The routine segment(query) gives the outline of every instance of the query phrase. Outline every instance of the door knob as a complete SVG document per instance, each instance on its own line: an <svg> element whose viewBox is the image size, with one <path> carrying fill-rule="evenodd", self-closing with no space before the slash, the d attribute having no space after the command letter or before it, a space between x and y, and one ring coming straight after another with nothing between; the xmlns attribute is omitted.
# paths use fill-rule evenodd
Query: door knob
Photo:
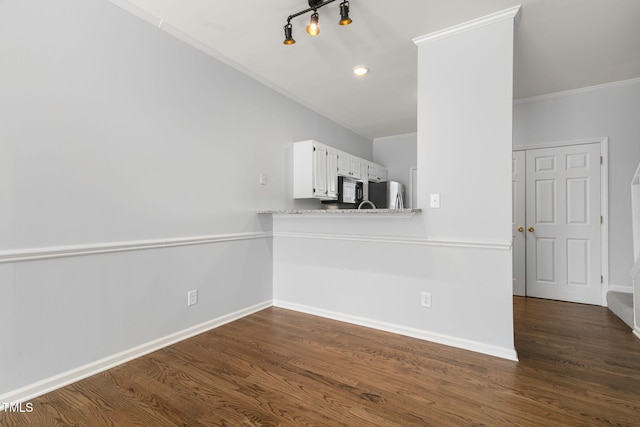
<svg viewBox="0 0 640 427"><path fill-rule="evenodd" d="M534 227L529 227L528 230L530 232L534 232L534 230L535 232Z"/></svg>
<svg viewBox="0 0 640 427"><path fill-rule="evenodd" d="M522 226L518 228L518 232L523 232L524 230L524 229Z"/></svg>

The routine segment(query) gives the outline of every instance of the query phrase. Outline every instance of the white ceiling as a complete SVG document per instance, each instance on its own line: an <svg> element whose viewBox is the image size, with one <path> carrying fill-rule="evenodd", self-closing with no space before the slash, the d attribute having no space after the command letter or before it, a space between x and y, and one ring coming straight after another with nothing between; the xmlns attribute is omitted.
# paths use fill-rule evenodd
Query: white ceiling
<svg viewBox="0 0 640 427"><path fill-rule="evenodd" d="M307 0L111 0L119 4L128 3L134 6L126 8L159 20L229 60L243 71L366 137L373 138L416 132L416 112L417 50L411 39L521 4L521 19L515 31L514 100L640 77L640 0L350 0L352 25L338 26L340 0L323 7L319 10L321 34L313 39L304 32L310 14L301 15L292 21L296 45L283 46L283 27L288 16L308 7ZM371 69L365 78L356 78L352 73L353 66L363 64Z"/></svg>

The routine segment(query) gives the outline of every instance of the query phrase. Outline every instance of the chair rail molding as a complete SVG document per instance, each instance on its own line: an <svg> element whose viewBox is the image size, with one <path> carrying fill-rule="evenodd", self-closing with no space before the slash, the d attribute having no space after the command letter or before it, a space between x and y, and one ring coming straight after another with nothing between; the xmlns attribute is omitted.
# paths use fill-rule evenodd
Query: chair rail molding
<svg viewBox="0 0 640 427"><path fill-rule="evenodd" d="M34 248L0 251L0 264L39 260L122 252L195 245L270 238L272 236L272 232L243 232L238 233L209 235L175 238L132 241L75 245L52 247Z"/></svg>

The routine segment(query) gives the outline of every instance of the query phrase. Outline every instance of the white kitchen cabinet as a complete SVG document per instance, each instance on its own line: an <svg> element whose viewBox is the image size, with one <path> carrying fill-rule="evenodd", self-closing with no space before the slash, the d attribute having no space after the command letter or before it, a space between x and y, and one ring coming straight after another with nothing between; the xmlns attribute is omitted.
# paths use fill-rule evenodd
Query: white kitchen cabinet
<svg viewBox="0 0 640 427"><path fill-rule="evenodd" d="M377 165L373 163L369 163L368 168L368 177L369 181L377 181L378 179L378 165Z"/></svg>
<svg viewBox="0 0 640 427"><path fill-rule="evenodd" d="M342 152L338 151L338 167L337 169L338 175L343 176L350 176L350 167L351 157L349 154Z"/></svg>
<svg viewBox="0 0 640 427"><path fill-rule="evenodd" d="M362 161L360 167L360 175L362 180L368 180L368 173L369 163L366 161Z"/></svg>
<svg viewBox="0 0 640 427"><path fill-rule="evenodd" d="M310 140L294 143L293 151L294 163L294 185L293 194L294 198L317 198L321 199L332 200L337 198L337 150L316 141Z"/></svg>
<svg viewBox="0 0 640 427"><path fill-rule="evenodd" d="M379 167L378 172L378 179L380 182L384 182L388 180L388 172L386 168L384 167Z"/></svg>
<svg viewBox="0 0 640 427"><path fill-rule="evenodd" d="M382 166L313 140L309 140L294 143L293 155L294 159L294 198L315 198L325 200L338 200L338 176L346 176L358 180L381 182L387 180L387 170Z"/></svg>
<svg viewBox="0 0 640 427"><path fill-rule="evenodd" d="M363 179L362 170L362 164L366 162L359 157L348 154L343 152L338 152L338 175L343 176L347 176L356 179Z"/></svg>
<svg viewBox="0 0 640 427"><path fill-rule="evenodd" d="M369 181L380 182L387 181L387 169L380 165L373 163L368 163L368 174L367 174Z"/></svg>
<svg viewBox="0 0 640 427"><path fill-rule="evenodd" d="M353 156L351 156L350 167L350 174L352 178L356 179L360 179L362 178L361 171L361 165L365 162L361 159L357 157Z"/></svg>
<svg viewBox="0 0 640 427"><path fill-rule="evenodd" d="M328 152L327 147L318 143L314 144L313 157L313 172L314 176L313 183L313 197L321 197L328 196L327 173L327 160Z"/></svg>
<svg viewBox="0 0 640 427"><path fill-rule="evenodd" d="M338 195L338 150L334 149L330 147L327 147L327 197L331 199L337 199Z"/></svg>

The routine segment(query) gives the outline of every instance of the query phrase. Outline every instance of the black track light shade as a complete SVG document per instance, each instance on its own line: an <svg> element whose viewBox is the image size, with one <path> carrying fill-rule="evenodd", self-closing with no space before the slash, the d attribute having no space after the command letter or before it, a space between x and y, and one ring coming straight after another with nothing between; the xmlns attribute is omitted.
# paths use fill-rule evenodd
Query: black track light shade
<svg viewBox="0 0 640 427"><path fill-rule="evenodd" d="M341 17L339 22L340 23L338 24L343 26L348 25L352 23L352 21L349 16L349 2L345 0L340 5L340 13Z"/></svg>
<svg viewBox="0 0 640 427"><path fill-rule="evenodd" d="M320 28L318 23L319 19L319 16L317 12L314 12L311 16L309 25L306 28L306 32L311 36L317 36L320 32Z"/></svg>
<svg viewBox="0 0 640 427"><path fill-rule="evenodd" d="M284 26L285 39L282 43L286 45L291 45L296 43L292 36L292 27L291 23L288 23L288 24Z"/></svg>

